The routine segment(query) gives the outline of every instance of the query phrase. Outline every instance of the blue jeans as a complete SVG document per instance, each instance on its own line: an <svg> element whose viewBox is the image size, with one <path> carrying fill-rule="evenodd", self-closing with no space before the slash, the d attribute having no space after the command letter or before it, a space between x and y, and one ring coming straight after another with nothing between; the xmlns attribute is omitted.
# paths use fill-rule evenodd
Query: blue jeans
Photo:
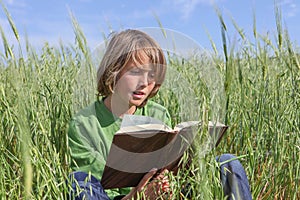
<svg viewBox="0 0 300 200"><path fill-rule="evenodd" d="M95 178L95 177L84 172L78 172L80 171L72 173L69 177L69 181L71 182L71 189L69 194L68 199L73 200L80 200L84 199L89 200L109 200L109 198L105 192L99 180Z"/></svg>
<svg viewBox="0 0 300 200"><path fill-rule="evenodd" d="M230 154L224 154L216 158L218 162L223 163L225 163L221 165L220 174L221 180L224 192L224 194L228 196L228 200L235 199L247 200L251 200L253 198L252 197L248 180L246 173L243 167L240 162L236 159L236 157Z"/></svg>
<svg viewBox="0 0 300 200"><path fill-rule="evenodd" d="M240 162L231 154L224 154L216 158L218 162L223 163L220 168L221 180L224 192L224 194L228 196L228 200L252 200L249 183L244 169ZM75 172L70 175L71 185L72 189L70 191L69 195L69 199L82 200L80 199L95 200L109 200L109 198L105 192L99 180L92 176L84 172ZM123 196L118 196L114 199L121 199Z"/></svg>

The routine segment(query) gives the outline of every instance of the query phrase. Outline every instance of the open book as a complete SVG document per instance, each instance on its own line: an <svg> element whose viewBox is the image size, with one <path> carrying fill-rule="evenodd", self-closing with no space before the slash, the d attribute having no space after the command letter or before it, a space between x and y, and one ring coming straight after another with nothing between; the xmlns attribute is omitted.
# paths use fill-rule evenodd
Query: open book
<svg viewBox="0 0 300 200"><path fill-rule="evenodd" d="M101 183L104 189L130 187L135 187L139 183L143 176L153 168L162 169L167 169L171 171L178 169L178 164L183 154L190 146L201 129L201 123L198 121L192 121L180 123L173 129L165 125L160 121L150 117L131 115L125 115L120 129L114 136L112 145L108 155L106 165L102 176ZM215 143L217 146L228 127L219 123L214 124L210 121L209 126L209 134L215 139Z"/></svg>

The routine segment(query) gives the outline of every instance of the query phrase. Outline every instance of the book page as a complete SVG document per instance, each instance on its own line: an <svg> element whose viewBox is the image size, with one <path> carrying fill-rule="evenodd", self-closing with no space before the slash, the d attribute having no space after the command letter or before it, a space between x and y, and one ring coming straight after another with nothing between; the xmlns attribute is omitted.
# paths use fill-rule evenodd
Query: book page
<svg viewBox="0 0 300 200"><path fill-rule="evenodd" d="M133 126L147 124L164 124L163 122L157 119L151 117L140 115L131 115L127 114L123 116L123 119L121 124L121 128L129 126Z"/></svg>
<svg viewBox="0 0 300 200"><path fill-rule="evenodd" d="M124 115L121 125L120 130L115 134L124 133L142 132L157 131L165 131L167 132L172 130L171 128L166 125L161 121L151 117L138 115Z"/></svg>
<svg viewBox="0 0 300 200"><path fill-rule="evenodd" d="M158 132L172 132L172 129L171 129L167 126L163 124L141 124L139 125L127 126L120 128L121 129L117 131L116 134L126 133L129 134L141 134L145 132L151 133L154 134Z"/></svg>
<svg viewBox="0 0 300 200"><path fill-rule="evenodd" d="M215 122L209 121L209 132L213 140L214 147L215 146L217 146L220 142L221 139L228 128L228 126L219 122Z"/></svg>
<svg viewBox="0 0 300 200"><path fill-rule="evenodd" d="M201 122L199 121L189 121L185 122L182 122L175 126L174 130L177 130L178 131L184 128L195 126L199 126L200 128Z"/></svg>

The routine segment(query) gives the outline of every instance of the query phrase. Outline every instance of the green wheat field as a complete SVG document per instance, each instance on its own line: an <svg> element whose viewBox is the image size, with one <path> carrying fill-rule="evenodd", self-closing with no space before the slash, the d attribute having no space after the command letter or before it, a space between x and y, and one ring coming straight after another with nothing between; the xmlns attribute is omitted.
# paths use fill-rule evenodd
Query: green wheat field
<svg viewBox="0 0 300 200"><path fill-rule="evenodd" d="M289 38L288 31L283 25L280 10L275 10L277 32L273 35L262 35L256 31L255 18L253 22L253 34L250 39L234 21L228 22L234 25L239 39L236 44L228 43L228 30L221 14L217 12L221 24L220 37L224 43L221 52L215 48L215 42L211 41L213 49L211 56L224 81L225 122L230 128L218 147L203 156L195 154L191 168L193 176L188 175L184 170L177 176L169 177L172 181L173 199L186 199L180 193L181 186L187 182L191 184L190 199L224 199L219 179L218 166L214 157L223 153L230 153L238 156L245 168L250 182L253 199L300 199L300 47ZM68 189L64 182L70 172L69 166L70 162L67 146L67 132L69 120L78 110L95 100L95 76L96 70L92 63L91 53L83 32L74 18L70 21L74 28L74 44L52 45L46 42L41 50L36 50L28 41L23 45L12 18L6 9L2 8L6 14L15 38L19 45L13 45L8 42L7 36L1 27L2 48L0 54L0 163L0 199L65 199ZM201 117L209 120L210 106L210 95L196 73L201 64L183 68L184 63L172 56L167 59L178 67L179 72L188 77L202 112ZM178 105L170 92L165 91L154 98L168 107L175 123L178 118Z"/></svg>

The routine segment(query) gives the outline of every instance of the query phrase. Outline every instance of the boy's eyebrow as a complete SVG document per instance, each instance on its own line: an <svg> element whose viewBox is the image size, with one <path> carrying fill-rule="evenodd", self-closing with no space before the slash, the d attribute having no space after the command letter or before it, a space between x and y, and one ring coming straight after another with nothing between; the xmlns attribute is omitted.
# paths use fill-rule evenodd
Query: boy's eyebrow
<svg viewBox="0 0 300 200"><path fill-rule="evenodd" d="M131 68L129 69L138 68L145 71L150 71L155 70L155 66L154 68L153 64L149 63L151 64L142 64L144 65L139 64L135 64L134 63L129 67Z"/></svg>

